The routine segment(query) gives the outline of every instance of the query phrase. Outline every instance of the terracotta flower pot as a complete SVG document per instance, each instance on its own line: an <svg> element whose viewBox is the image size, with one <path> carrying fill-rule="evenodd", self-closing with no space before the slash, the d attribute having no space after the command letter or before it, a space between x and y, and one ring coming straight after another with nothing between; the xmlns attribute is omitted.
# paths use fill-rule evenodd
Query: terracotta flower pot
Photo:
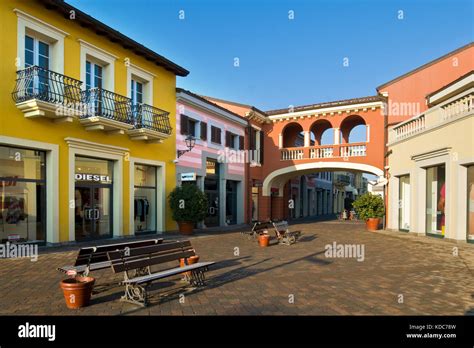
<svg viewBox="0 0 474 348"><path fill-rule="evenodd" d="M78 277L65 279L61 281L60 285L63 292L67 307L71 309L77 309L88 305L91 297L93 287L95 282L95 278L91 277L86 277L76 276Z"/></svg>
<svg viewBox="0 0 474 348"><path fill-rule="evenodd" d="M370 218L366 220L366 226L367 230L378 230L379 223L380 219L378 218Z"/></svg>
<svg viewBox="0 0 474 348"><path fill-rule="evenodd" d="M193 234L194 224L195 223L189 222L178 222L179 232L184 235L189 235Z"/></svg>
<svg viewBox="0 0 474 348"><path fill-rule="evenodd" d="M187 258L187 265L189 265L197 263L199 261L199 257L200 256L197 255ZM185 260L186 259L182 258L180 260L180 267L185 267L186 265ZM191 272L184 272L181 274L185 277L189 277L191 276Z"/></svg>
<svg viewBox="0 0 474 348"><path fill-rule="evenodd" d="M258 236L259 245L262 247L268 247L270 238L271 237L267 234L262 234Z"/></svg>

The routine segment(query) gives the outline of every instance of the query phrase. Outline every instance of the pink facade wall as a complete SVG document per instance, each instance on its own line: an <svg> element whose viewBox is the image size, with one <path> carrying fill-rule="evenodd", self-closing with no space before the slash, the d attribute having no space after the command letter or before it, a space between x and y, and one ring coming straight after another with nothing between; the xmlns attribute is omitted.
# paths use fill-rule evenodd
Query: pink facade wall
<svg viewBox="0 0 474 348"><path fill-rule="evenodd" d="M203 163L202 156L202 150L217 155L225 153L225 132L228 131L240 136L245 136L245 128L222 117L215 116L214 114L206 113L199 109L190 106L181 102L177 102L176 117L176 142L177 150L184 150L186 147L184 140L186 136L181 133L180 124L181 126L181 113L199 121L207 123L207 141L197 140L196 145L191 152L188 152L179 158L179 166L194 168L203 170L206 168L201 168ZM228 169L227 173L233 175L244 175L245 167L245 163L242 162L238 163L226 163ZM211 125L218 126L221 130L221 146L211 143Z"/></svg>

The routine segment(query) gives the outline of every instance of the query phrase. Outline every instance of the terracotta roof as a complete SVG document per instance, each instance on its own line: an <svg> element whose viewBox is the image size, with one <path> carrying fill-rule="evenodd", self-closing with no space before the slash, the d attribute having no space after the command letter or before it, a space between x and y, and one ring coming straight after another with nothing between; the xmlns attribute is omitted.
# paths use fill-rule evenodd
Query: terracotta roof
<svg viewBox="0 0 474 348"><path fill-rule="evenodd" d="M209 100L213 100L217 102L227 103L232 105L239 106L244 108L248 108L250 110L260 113L265 116L267 115L266 112L263 111L251 105L239 103L227 100L217 98L213 97L207 96L202 95L202 97Z"/></svg>
<svg viewBox="0 0 474 348"><path fill-rule="evenodd" d="M136 54L141 56L159 66L161 66L179 76L187 76L189 71L137 42L125 35L119 32L87 14L61 0L36 0L44 5L47 9L55 11L69 19L70 11L74 11L76 17L75 19L81 26L86 27L93 31L98 35L106 37L111 41L119 44L126 49L130 50Z"/></svg>
<svg viewBox="0 0 474 348"><path fill-rule="evenodd" d="M313 110L314 109L319 109L324 108L341 106L348 105L365 103L381 101L386 101L386 98L382 96L368 96L364 97L348 99L335 101L325 102L314 104L293 107L293 112ZM289 113L289 107L284 109L279 109L266 111L266 114L271 115L275 115Z"/></svg>
<svg viewBox="0 0 474 348"><path fill-rule="evenodd" d="M469 48L473 46L474 46L474 42L465 45L446 54L427 63L414 69L387 82L377 87L377 91L404 78L417 72L428 67L437 63L449 57Z"/></svg>
<svg viewBox="0 0 474 348"><path fill-rule="evenodd" d="M184 93L196 98L206 103L222 110L233 115L234 116L246 122L248 122L249 121L245 118L213 102L202 96L194 93L188 90L183 89L178 87L176 90L177 93Z"/></svg>

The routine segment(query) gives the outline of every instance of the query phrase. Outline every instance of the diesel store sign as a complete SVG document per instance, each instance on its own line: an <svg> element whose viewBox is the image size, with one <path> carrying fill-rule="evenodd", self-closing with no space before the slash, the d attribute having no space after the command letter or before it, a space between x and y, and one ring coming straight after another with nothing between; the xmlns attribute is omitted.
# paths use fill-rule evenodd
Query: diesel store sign
<svg viewBox="0 0 474 348"><path fill-rule="evenodd" d="M104 182L110 182L110 178L108 175L88 174L76 173L75 176L75 180L80 181L85 181Z"/></svg>

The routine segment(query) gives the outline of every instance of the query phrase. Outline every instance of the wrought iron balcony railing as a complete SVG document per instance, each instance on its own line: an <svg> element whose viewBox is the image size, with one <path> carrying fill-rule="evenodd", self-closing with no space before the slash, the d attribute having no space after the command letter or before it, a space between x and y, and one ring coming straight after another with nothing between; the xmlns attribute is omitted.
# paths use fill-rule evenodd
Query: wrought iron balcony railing
<svg viewBox="0 0 474 348"><path fill-rule="evenodd" d="M156 131L169 135L171 134L172 128L170 124L169 116L169 112L160 109L146 104L136 104L132 106L134 121L134 129L139 129L143 128L151 130Z"/></svg>
<svg viewBox="0 0 474 348"><path fill-rule="evenodd" d="M81 88L82 82L73 78L36 66L31 66L17 72L17 77L15 87L12 96L15 103L19 103L35 99L56 104L76 106L80 104L81 100Z"/></svg>
<svg viewBox="0 0 474 348"><path fill-rule="evenodd" d="M94 88L82 91L82 100L85 110L81 116L82 119L97 116L129 124L133 124L133 118L131 104L132 106L131 99L126 97L101 88Z"/></svg>

